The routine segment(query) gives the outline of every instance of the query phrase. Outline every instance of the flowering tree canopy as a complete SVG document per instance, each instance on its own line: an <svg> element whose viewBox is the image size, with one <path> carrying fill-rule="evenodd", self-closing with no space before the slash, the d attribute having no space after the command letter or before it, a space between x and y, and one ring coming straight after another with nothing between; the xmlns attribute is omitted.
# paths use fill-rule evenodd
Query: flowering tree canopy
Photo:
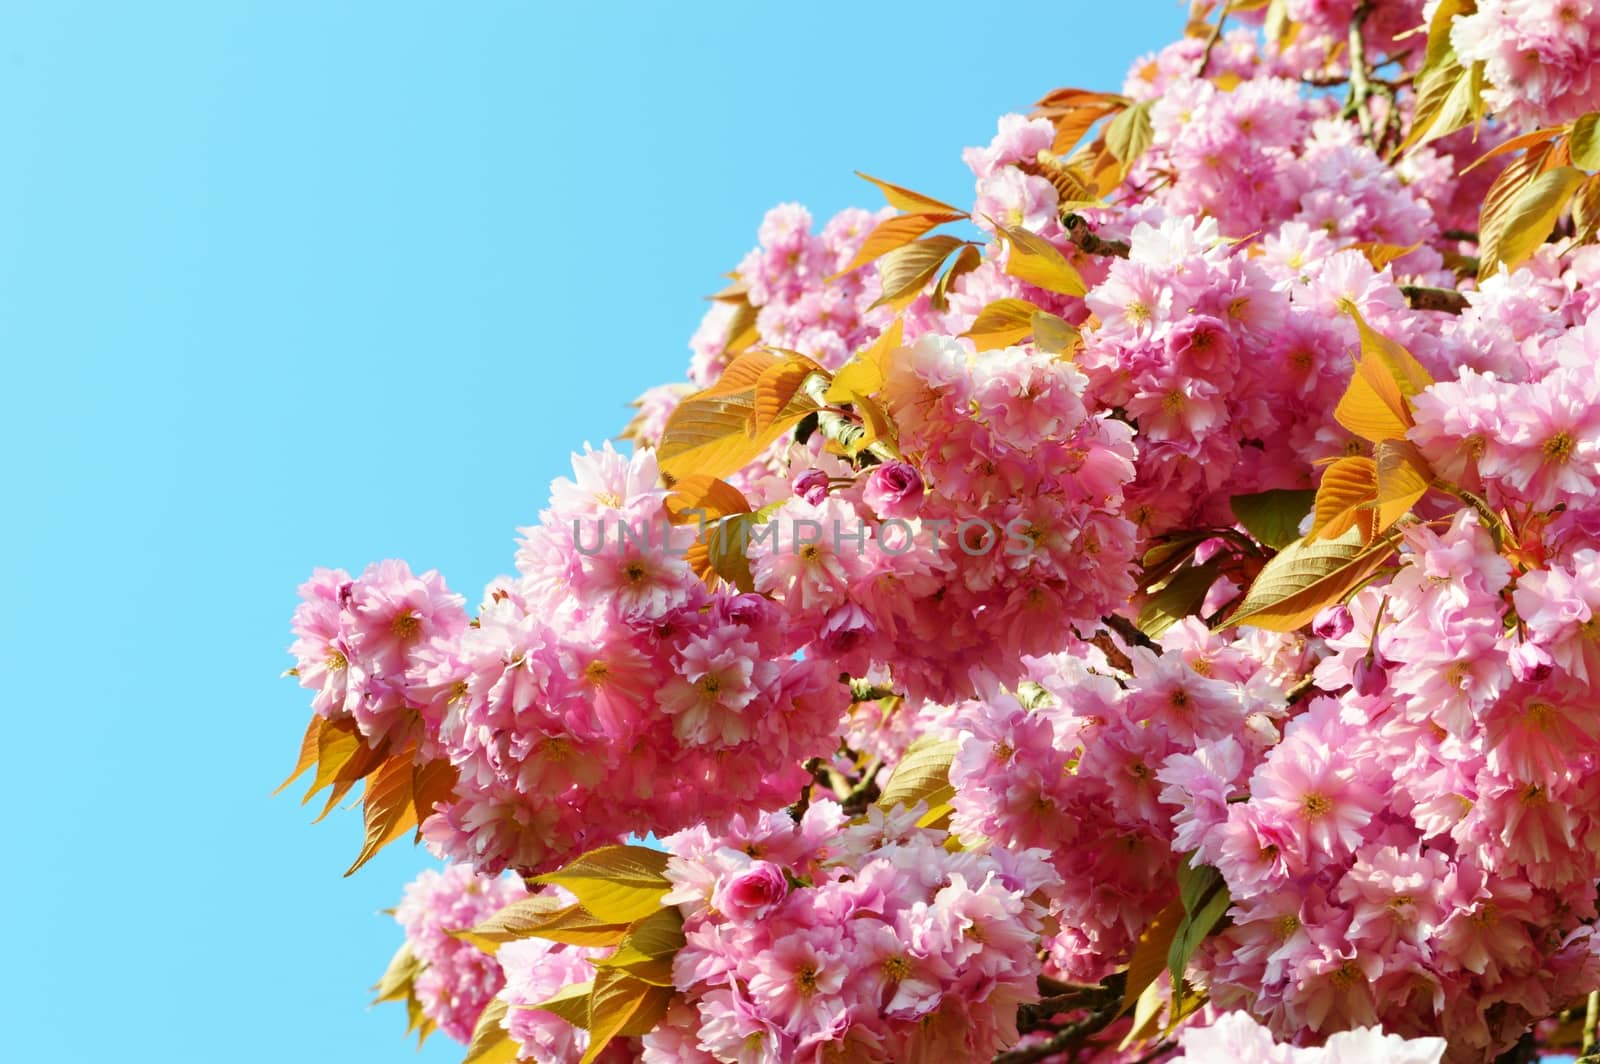
<svg viewBox="0 0 1600 1064"><path fill-rule="evenodd" d="M319 569L301 589L292 654L314 710L296 770L331 809L362 783L366 836L351 871L406 834L451 863L408 886L396 914L407 939L376 989L408 1007L412 1030L460 1039L469 1062L1108 1061L1477 1061L1593 1040L1600 979L1600 317L1600 3L1595 0L1241 0L1196 4L1183 39L1137 63L1120 92L1060 88L962 156L977 180L970 210L870 177L887 207L844 211L819 228L799 205L774 208L693 338L687 381L649 390L625 433L633 450L585 449L474 610L436 574L383 560L358 575Z"/></svg>

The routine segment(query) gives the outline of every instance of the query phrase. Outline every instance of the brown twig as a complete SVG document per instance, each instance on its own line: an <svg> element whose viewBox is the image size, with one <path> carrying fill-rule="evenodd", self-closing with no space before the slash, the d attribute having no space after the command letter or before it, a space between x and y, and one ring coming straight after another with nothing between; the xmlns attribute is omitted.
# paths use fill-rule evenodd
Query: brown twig
<svg viewBox="0 0 1600 1064"><path fill-rule="evenodd" d="M1400 290L1412 308L1420 310L1438 311L1446 313L1459 315L1470 305L1465 293L1452 289L1414 285L1401 285Z"/></svg>
<svg viewBox="0 0 1600 1064"><path fill-rule="evenodd" d="M1073 243L1086 254L1126 258L1130 255L1131 247L1129 243L1124 241L1102 239L1093 232L1088 223L1080 214L1066 214L1062 219L1062 223Z"/></svg>
<svg viewBox="0 0 1600 1064"><path fill-rule="evenodd" d="M1112 1005L1092 1013L1082 1021L1065 1027L1050 1038L1037 1044L1005 1051L993 1058L993 1064L1034 1064L1058 1053L1110 1025L1118 1013L1118 1005Z"/></svg>
<svg viewBox="0 0 1600 1064"><path fill-rule="evenodd" d="M1372 0L1362 0L1352 15L1349 31L1349 97L1342 113L1343 118L1355 117L1360 125L1365 138L1371 145L1374 133L1372 119L1367 103L1372 91L1366 66L1365 46L1362 31L1364 23L1371 10Z"/></svg>
<svg viewBox="0 0 1600 1064"><path fill-rule="evenodd" d="M1212 54L1223 33L1224 27L1227 17L1227 7L1225 3L1216 23L1208 37L1195 74L1196 79L1204 77Z"/></svg>

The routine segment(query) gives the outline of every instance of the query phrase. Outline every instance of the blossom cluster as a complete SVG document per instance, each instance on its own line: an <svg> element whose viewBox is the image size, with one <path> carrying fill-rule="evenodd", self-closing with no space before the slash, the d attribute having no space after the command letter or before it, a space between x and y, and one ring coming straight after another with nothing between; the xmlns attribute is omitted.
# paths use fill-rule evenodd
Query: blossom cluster
<svg viewBox="0 0 1600 1064"><path fill-rule="evenodd" d="M796 820L783 813L735 820L724 834L697 828L666 838L673 891L666 898L684 914L687 943L674 961L674 984L685 994L680 1018L643 1038L645 1062L735 1061L767 1064L804 1059L875 1061L986 1059L1017 1038L1016 1007L1038 997L1036 952L1044 911L1032 896L1051 875L1040 854L1028 851L951 852L944 832L915 826L926 806L902 807L849 824L837 803L819 800Z"/></svg>
<svg viewBox="0 0 1600 1064"><path fill-rule="evenodd" d="M501 991L505 982L500 963L475 946L450 934L474 926L509 904L526 896L523 886L514 878L480 876L469 865L455 864L440 871L426 870L407 886L393 915L405 932L405 945L422 968L413 979L411 990L424 1016L452 1039L468 1042L483 1010Z"/></svg>
<svg viewBox="0 0 1600 1064"><path fill-rule="evenodd" d="M387 755L455 773L450 797L415 813L434 852L461 863L412 887L402 908L426 1015L459 1039L497 992L524 1060L577 1061L591 1035L537 1004L596 976L593 951L527 938L482 958L448 934L522 890L479 876L547 871L592 848L654 834L685 935L655 1029L609 1042L602 1059L655 1061L984 1060L1073 1028L1028 1009L1050 985L1111 991L1147 964L1191 876L1208 876L1226 903L1154 989L1202 1007L1176 1024L1180 1060L1486 1062L1600 986L1600 258L1593 122L1520 136L1600 109L1600 5L1584 0L1285 2L1193 5L1212 25L1135 64L1119 96L1068 91L1036 115L1004 115L991 141L962 154L974 180L970 212L885 185L897 210L846 210L820 226L798 205L776 207L692 340L686 379L641 396L629 454L586 448L472 613L436 574L386 560L359 575L317 569L294 616L294 669L318 716ZM1133 1022L1094 1006L1079 1020L1110 1038L1073 1048L1106 1061L1149 1059ZM927 806L861 810L909 764L928 775ZM1354 502L1326 489L1354 465L1372 482ZM1504 182L1527 179L1570 197L1552 207ZM934 770L906 754L917 740L954 753ZM684 522L698 497L715 501L721 523ZM805 400L774 440L758 423ZM976 238L919 237L963 218ZM1086 134L1074 106L1109 120Z"/></svg>

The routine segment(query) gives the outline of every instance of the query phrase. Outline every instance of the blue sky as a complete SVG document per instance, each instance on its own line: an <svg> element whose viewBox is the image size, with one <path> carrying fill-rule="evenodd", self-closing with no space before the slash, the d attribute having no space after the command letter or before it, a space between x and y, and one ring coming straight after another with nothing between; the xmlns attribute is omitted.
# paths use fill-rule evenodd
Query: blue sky
<svg viewBox="0 0 1600 1064"><path fill-rule="evenodd" d="M8 493L0 648L8 676L9 850L0 892L8 917L0 1058L276 1062L460 1059L441 1037L417 1057L401 1042L402 1010L364 1006L399 932L379 911L428 858L402 846L341 880L360 840L354 813L315 825L291 796L267 797L291 762L309 709L283 670L296 585L318 564L355 568L390 555L439 570L470 599L512 560L514 527L532 522L572 448L616 433L635 393L682 374L689 334L771 203L799 199L820 218L847 204L879 205L855 168L961 203L971 196L959 149L988 141L997 117L1062 84L1116 88L1130 59L1181 32L1182 6L1169 0L1052 4L973 16L971 5L845 3L545 6L529 2L0 2L0 355L7 406L0 431Z"/></svg>

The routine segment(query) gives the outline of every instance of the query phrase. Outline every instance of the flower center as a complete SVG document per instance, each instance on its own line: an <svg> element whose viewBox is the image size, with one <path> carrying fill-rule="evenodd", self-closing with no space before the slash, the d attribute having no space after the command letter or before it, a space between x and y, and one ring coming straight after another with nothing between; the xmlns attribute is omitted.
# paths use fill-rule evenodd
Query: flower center
<svg viewBox="0 0 1600 1064"><path fill-rule="evenodd" d="M398 637L404 639L414 637L420 630L421 624L420 619L409 609L396 615L391 624L391 631Z"/></svg>
<svg viewBox="0 0 1600 1064"><path fill-rule="evenodd" d="M1332 803L1326 796L1316 793L1305 794L1302 805L1305 815L1309 818L1315 819L1326 815L1332 811Z"/></svg>
<svg viewBox="0 0 1600 1064"><path fill-rule="evenodd" d="M1564 429L1546 441L1543 447L1543 451L1547 458L1554 462L1564 463L1569 460L1574 450L1575 442L1571 434Z"/></svg>
<svg viewBox="0 0 1600 1064"><path fill-rule="evenodd" d="M814 964L804 964L795 972L795 985L802 994L808 996L816 991L818 980L818 973Z"/></svg>

